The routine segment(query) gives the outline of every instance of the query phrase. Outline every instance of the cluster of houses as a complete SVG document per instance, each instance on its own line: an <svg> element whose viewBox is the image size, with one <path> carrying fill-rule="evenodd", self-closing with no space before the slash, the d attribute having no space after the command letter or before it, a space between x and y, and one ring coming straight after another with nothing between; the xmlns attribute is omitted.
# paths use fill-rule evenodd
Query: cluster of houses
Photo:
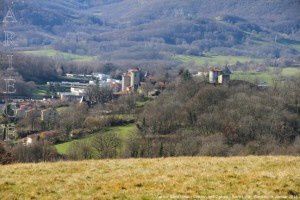
<svg viewBox="0 0 300 200"><path fill-rule="evenodd" d="M13 101L9 103L10 108L8 108L14 112L9 114L11 118L22 119L29 116L33 114L39 116L37 117L41 117L42 120L46 119L49 113L48 111L51 108L47 109L44 108L51 107L52 104L59 101L55 100L28 100L14 99ZM6 108L5 104L1 104L0 110L0 114L4 112L5 112Z"/></svg>
<svg viewBox="0 0 300 200"><path fill-rule="evenodd" d="M51 107L56 103L60 103L65 101L70 102L82 102L85 97L89 86L97 85L100 87L109 87L117 94L121 95L130 93L135 91L140 92L145 84L144 79L149 80L152 85L157 87L152 87L152 90L147 94L153 96L157 96L167 83L157 82L154 80L146 73L145 77L142 76L142 71L138 68L132 68L122 75L122 80L112 79L109 75L98 73L94 73L90 75L65 74L69 78L73 78L82 82L69 82L65 81L61 82L48 82L47 85L65 89L67 92L57 92L59 98L55 98L39 100L29 100L15 99L10 103L10 107L14 112L14 117L18 120L28 117L36 117L45 122L50 118L56 118L58 114L56 110ZM230 80L230 76L232 73L227 66L223 69L212 68L207 72L200 72L195 76L202 76L212 84L228 84ZM14 127L10 125L6 125L7 127L0 126L0 140L4 137L13 139L15 135ZM0 102L0 114L5 110L3 102ZM24 141L27 145L31 143L31 139L27 137ZM5 128L6 132L3 136L4 131Z"/></svg>
<svg viewBox="0 0 300 200"><path fill-rule="evenodd" d="M65 92L57 92L59 99L51 98L53 99L35 100L29 100L15 99L11 104L12 109L15 111L15 116L18 118L23 118L29 115L32 111L37 109L37 105L43 104L47 104L52 105L55 101L62 102L60 101L71 102L82 102L86 96L87 90L89 86L97 85L101 87L109 87L113 90L115 94L127 94L134 91L140 91L143 87L144 84L141 70L138 68L132 68L122 75L122 80L112 79L109 75L98 73L94 73L90 75L78 74L65 74L69 78L76 78L76 80L82 80L82 82L69 82L65 81L59 82L46 82L49 87L53 86L57 87L61 89L64 88ZM227 84L230 80L230 76L232 73L227 66L223 69L212 68L207 72L200 72L195 76L200 76L208 78L209 83L214 84ZM3 109L3 104L0 103L0 113ZM159 83L162 89L165 85L165 83ZM145 77L150 80L152 80L146 73ZM40 114L43 116L43 113Z"/></svg>
<svg viewBox="0 0 300 200"><path fill-rule="evenodd" d="M57 94L60 100L64 101L73 102L83 102L86 95L86 91L89 86L97 85L101 87L110 87L114 93L119 95L126 94L131 92L136 91L143 85L142 79L143 79L141 70L138 68L132 68L122 75L122 80L113 79L110 75L99 73L93 73L89 75L81 74L66 74L66 77L73 78L77 80L81 80L81 82L65 82L67 81L59 82L48 82L47 85L51 86L55 85L61 88L66 88L68 92L58 92ZM227 84L230 80L231 72L227 66L223 70L215 68L211 68L208 72L199 72L196 76L203 76L208 77L209 83L216 84Z"/></svg>
<svg viewBox="0 0 300 200"><path fill-rule="evenodd" d="M51 117L56 117L57 112L55 112L55 110L50 107L56 100L30 100L14 99L9 104L9 110L12 110L9 114L10 118L17 120L21 120L28 117L41 119L41 121L46 121ZM6 124L6 125L2 124L0 126L0 140L12 140L16 138L18 138L17 137L14 123ZM7 106L6 104L0 104L0 114L2 114L6 112Z"/></svg>
<svg viewBox="0 0 300 200"><path fill-rule="evenodd" d="M125 94L132 91L137 90L140 85L141 79L141 70L138 68L133 68L128 70L128 72L123 74L122 80L113 79L110 75L99 73L93 73L89 75L79 74L66 74L66 78L73 78L82 82L69 82L65 81L61 82L47 82L48 87L57 87L66 89L67 91L62 92L58 92L57 94L60 100L65 101L75 101L79 102L83 101L86 95L86 91L89 86L97 85L100 87L110 87L115 94Z"/></svg>
<svg viewBox="0 0 300 200"><path fill-rule="evenodd" d="M231 70L226 66L225 68L221 69L213 67L208 70L210 71L200 72L199 72L193 76L199 77L203 77L208 80L209 83L217 85L217 84L224 85L229 83L231 74L232 74Z"/></svg>

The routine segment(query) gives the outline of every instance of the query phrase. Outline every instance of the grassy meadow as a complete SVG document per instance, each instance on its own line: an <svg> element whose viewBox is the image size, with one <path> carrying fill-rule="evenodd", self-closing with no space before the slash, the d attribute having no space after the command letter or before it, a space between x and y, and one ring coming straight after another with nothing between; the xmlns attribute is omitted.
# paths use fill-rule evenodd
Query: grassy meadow
<svg viewBox="0 0 300 200"><path fill-rule="evenodd" d="M250 71L242 72L244 71L235 71L232 75L232 80L245 80L251 82L265 82L272 86L274 79L278 79L279 74L283 79L291 77L300 78L300 68L292 67L281 68L281 72L275 72L274 68L269 67L267 71L262 72ZM264 59L253 58L242 56L230 56L218 55L208 54L203 56L195 56L177 55L173 57L173 59L187 64L193 62L200 66L223 66L227 64L236 64L237 62L244 63L252 61L258 63L262 62ZM192 70L197 70L196 68Z"/></svg>
<svg viewBox="0 0 300 200"><path fill-rule="evenodd" d="M242 56L231 56L217 55L213 55L207 54L209 55L201 56L193 56L181 55L177 55L173 58L176 60L185 63L195 62L198 65L202 65L202 66L206 65L211 66L222 65L231 64L235 64L238 62L239 62L243 63L252 61L256 62L260 62L263 60L261 59L253 58Z"/></svg>
<svg viewBox="0 0 300 200"><path fill-rule="evenodd" d="M79 61L83 62L92 61L94 58L91 56L86 56L78 55L70 53L63 52L52 49L39 49L41 50L24 51L20 52L28 55L38 56L47 57L58 57L63 59L67 61Z"/></svg>
<svg viewBox="0 0 300 200"><path fill-rule="evenodd" d="M79 140L84 140L88 142L92 140L98 134L106 134L117 133L119 138L123 141L125 140L133 134L135 134L136 130L136 126L133 124L132 124L125 126L120 126L107 128L103 131L105 132L97 133L96 133L88 137L80 139ZM72 141L56 145L55 146L59 154L66 154L70 145L76 141L78 141L78 140L74 140Z"/></svg>
<svg viewBox="0 0 300 200"><path fill-rule="evenodd" d="M279 78L281 79L290 78L288 77L300 78L300 68L290 67L286 68L282 68L282 70L277 73L278 75L276 75L276 73L274 69L270 67L267 71L263 72L249 72L235 71L232 75L232 79L235 80L244 80L255 83L256 82L265 82L269 84L270 85L272 85L274 80ZM278 77L279 74L280 77Z"/></svg>
<svg viewBox="0 0 300 200"><path fill-rule="evenodd" d="M300 198L300 157L251 157L233 157L229 158L205 157L186 157L153 159L95 160L76 162L66 162L31 164L17 164L5 166L0 166L0 199L4 200L9 199L163 199L206 198L216 199L219 197L230 199L234 198L239 199L264 197L264 199L287 198Z"/></svg>

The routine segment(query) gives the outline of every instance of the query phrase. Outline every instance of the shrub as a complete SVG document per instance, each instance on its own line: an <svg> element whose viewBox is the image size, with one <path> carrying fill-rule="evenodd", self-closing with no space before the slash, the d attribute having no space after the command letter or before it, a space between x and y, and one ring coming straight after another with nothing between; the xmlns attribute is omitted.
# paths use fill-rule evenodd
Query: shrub
<svg viewBox="0 0 300 200"><path fill-rule="evenodd" d="M141 137L137 136L135 136L128 138L126 141L125 147L125 151L123 153L123 157L128 158L132 157L135 158L139 157L140 156L140 152L141 148L140 145L142 144L142 140Z"/></svg>
<svg viewBox="0 0 300 200"><path fill-rule="evenodd" d="M10 151L6 146L4 143L0 142L0 165L10 164L13 163L14 159L13 161L13 157Z"/></svg>
<svg viewBox="0 0 300 200"><path fill-rule="evenodd" d="M177 143L176 146L176 150L175 155L178 156L194 156L198 154L200 145L201 143L200 138L195 137L191 136L184 138ZM172 145L172 143L169 144Z"/></svg>
<svg viewBox="0 0 300 200"><path fill-rule="evenodd" d="M98 159L99 158L115 158L120 156L120 154L119 150L121 146L121 142L119 137L118 137L117 133L110 133L108 134L100 134L95 137L91 144L94 149L96 150Z"/></svg>
<svg viewBox="0 0 300 200"><path fill-rule="evenodd" d="M106 126L107 126L107 121L105 120L100 116L94 117L90 116L86 118L84 122L84 126L89 128L90 129L94 130L98 130Z"/></svg>
<svg viewBox="0 0 300 200"><path fill-rule="evenodd" d="M79 141L76 141L71 143L67 150L67 157L72 160L81 160L90 159L94 158L95 154L95 149L91 146L89 141L83 140Z"/></svg>
<svg viewBox="0 0 300 200"><path fill-rule="evenodd" d="M213 135L212 135L205 137L202 138L202 143L200 148L199 155L208 156L227 156L229 152L229 148L227 144L225 143L226 139L222 134L215 134Z"/></svg>
<svg viewBox="0 0 300 200"><path fill-rule="evenodd" d="M86 135L88 135L88 130L82 129L74 129L76 130L72 130L70 133L70 136L74 139L78 139L84 137Z"/></svg>
<svg viewBox="0 0 300 200"><path fill-rule="evenodd" d="M115 133L111 133L107 134L99 134L95 136L94 136L93 140L84 139L79 141L72 142L67 151L67 155L69 159L76 160L92 159L103 158L114 158L121 157L122 155L120 151L121 147L121 142L117 134Z"/></svg>
<svg viewBox="0 0 300 200"><path fill-rule="evenodd" d="M240 144L234 144L229 150L228 155L231 156L241 156L246 154L244 145Z"/></svg>
<svg viewBox="0 0 300 200"><path fill-rule="evenodd" d="M18 162L37 162L54 161L58 159L58 154L55 148L47 142L45 141L37 141L30 145L25 146L24 144L20 143L13 147L12 152L13 156L17 163Z"/></svg>

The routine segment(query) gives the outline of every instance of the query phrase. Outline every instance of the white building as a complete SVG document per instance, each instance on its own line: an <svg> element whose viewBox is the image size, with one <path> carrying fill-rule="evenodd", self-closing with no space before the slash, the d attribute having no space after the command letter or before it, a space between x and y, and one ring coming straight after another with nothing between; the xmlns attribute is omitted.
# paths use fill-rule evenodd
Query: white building
<svg viewBox="0 0 300 200"><path fill-rule="evenodd" d="M100 81L105 81L110 78L110 76L105 74L99 73L93 73L92 76Z"/></svg>
<svg viewBox="0 0 300 200"><path fill-rule="evenodd" d="M60 97L60 98L62 101L77 102L82 102L83 96L74 94L70 92L60 92L62 93L58 93Z"/></svg>
<svg viewBox="0 0 300 200"><path fill-rule="evenodd" d="M84 96L86 93L86 88L84 87L71 87L70 91L71 91L72 94L79 96Z"/></svg>
<svg viewBox="0 0 300 200"><path fill-rule="evenodd" d="M138 88L140 84L140 69L138 68L135 68L128 70L128 72L123 74L122 79L122 91L129 91L138 89Z"/></svg>

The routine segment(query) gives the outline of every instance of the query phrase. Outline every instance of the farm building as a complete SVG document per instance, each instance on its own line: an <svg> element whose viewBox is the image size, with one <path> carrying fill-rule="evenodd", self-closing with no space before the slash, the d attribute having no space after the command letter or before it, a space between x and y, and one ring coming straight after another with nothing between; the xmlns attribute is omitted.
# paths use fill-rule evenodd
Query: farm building
<svg viewBox="0 0 300 200"><path fill-rule="evenodd" d="M230 80L230 76L232 73L228 67L226 67L222 70L214 68L209 71L209 83L216 84L227 84Z"/></svg>

